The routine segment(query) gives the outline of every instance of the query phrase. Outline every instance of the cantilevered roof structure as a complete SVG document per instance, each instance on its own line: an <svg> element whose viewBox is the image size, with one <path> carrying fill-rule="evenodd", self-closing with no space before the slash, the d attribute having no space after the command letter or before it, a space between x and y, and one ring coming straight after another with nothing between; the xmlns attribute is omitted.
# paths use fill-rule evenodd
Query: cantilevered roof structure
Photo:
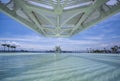
<svg viewBox="0 0 120 81"><path fill-rule="evenodd" d="M0 10L13 18L19 22L20 22L28 27L45 36L52 37L68 37L80 32L85 29L89 27L112 15L119 12L120 10L120 0L6 0L6 3L5 0L0 0ZM111 2L114 1L114 3Z"/></svg>

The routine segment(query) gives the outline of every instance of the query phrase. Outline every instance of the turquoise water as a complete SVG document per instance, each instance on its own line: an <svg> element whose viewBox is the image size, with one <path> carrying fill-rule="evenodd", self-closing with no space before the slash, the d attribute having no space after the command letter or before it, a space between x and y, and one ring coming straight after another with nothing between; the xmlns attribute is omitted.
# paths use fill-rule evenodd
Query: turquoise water
<svg viewBox="0 0 120 81"><path fill-rule="evenodd" d="M35 54L25 53L27 54L21 53L15 54L0 54L0 81L120 81L120 55L110 54L77 54L57 54L59 55L51 54Z"/></svg>

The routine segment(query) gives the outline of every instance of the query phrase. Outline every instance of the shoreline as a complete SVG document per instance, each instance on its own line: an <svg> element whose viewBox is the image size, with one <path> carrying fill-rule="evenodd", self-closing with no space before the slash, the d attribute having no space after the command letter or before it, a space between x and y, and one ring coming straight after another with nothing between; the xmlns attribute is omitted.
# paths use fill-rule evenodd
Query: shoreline
<svg viewBox="0 0 120 81"><path fill-rule="evenodd" d="M119 54L109 53L110 54L102 53L58 53L60 54L54 53L40 53L26 52L13 52L15 53L10 52L12 53L8 52L10 53L6 52L7 53L3 52L1 54L0 52L0 56L10 56L23 55L73 55L77 56L81 55L85 56L83 55L88 55L93 56L91 55L96 56L94 55L101 56L120 56L120 52Z"/></svg>

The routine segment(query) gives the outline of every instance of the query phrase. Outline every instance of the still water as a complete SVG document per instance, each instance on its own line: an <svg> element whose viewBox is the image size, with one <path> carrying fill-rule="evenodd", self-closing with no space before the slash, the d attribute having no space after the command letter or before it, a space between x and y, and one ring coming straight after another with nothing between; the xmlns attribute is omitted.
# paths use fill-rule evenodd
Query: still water
<svg viewBox="0 0 120 81"><path fill-rule="evenodd" d="M44 54L32 53L34 54L26 53L18 53L14 54L0 54L0 81L120 81L120 55L110 54L78 54L80 53L72 54L56 54L58 55L52 54Z"/></svg>

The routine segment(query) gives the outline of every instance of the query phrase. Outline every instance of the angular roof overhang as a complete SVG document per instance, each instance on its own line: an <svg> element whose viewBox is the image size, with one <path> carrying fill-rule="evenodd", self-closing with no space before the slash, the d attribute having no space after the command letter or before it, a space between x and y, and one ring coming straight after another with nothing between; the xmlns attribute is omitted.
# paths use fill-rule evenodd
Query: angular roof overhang
<svg viewBox="0 0 120 81"><path fill-rule="evenodd" d="M2 11L16 20L20 22L28 27L45 36L52 37L68 37L73 35L93 25L110 16L120 11L120 0L8 0L7 2L4 2L4 0L0 0L0 11ZM114 1L114 3L112 2Z"/></svg>

